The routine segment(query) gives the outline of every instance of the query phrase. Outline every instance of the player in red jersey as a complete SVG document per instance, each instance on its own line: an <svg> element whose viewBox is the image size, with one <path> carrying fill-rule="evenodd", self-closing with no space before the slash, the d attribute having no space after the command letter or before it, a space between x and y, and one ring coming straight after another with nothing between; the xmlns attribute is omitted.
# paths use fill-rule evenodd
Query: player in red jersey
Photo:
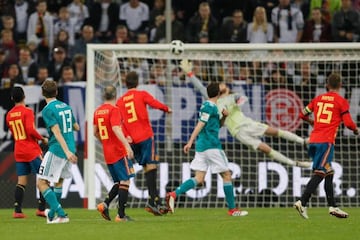
<svg viewBox="0 0 360 240"><path fill-rule="evenodd" d="M27 183L27 176L32 173L36 174L38 172L42 158L42 151L38 143L41 139L42 143L47 143L47 138L43 137L36 131L34 121L34 114L33 110L25 106L25 101L24 103L25 95L23 89L20 87L13 87L11 94L12 100L15 102L15 106L6 114L6 123L10 130L15 141L14 153L16 164L16 170L18 177L18 181L15 190L15 202L14 204L15 210L12 217L17 218L24 218L26 217L22 210L22 204ZM40 198L38 201L39 204L36 213L37 216L45 217L44 211L45 209L45 200L40 192Z"/></svg>
<svg viewBox="0 0 360 240"><path fill-rule="evenodd" d="M349 103L339 93L341 86L341 75L334 73L328 77L327 84L328 92L327 92L316 97L302 110L300 117L314 126L310 136L308 153L313 162L313 175L307 185L305 190L302 195L300 200L295 202L294 206L303 218L307 219L308 217L306 209L306 206L311 196L315 191L321 181L325 178L325 185L324 185L330 214L339 218L345 218L349 215L336 206L333 190L333 176L334 172L331 166L334 153L334 147L335 139L339 125L343 122L348 129L352 130L355 135L359 135L359 131L350 114L349 109ZM308 115L314 112L314 119L310 119Z"/></svg>
<svg viewBox="0 0 360 240"><path fill-rule="evenodd" d="M157 100L147 92L142 90L137 90L138 82L138 76L136 72L129 72L126 77L125 83L128 90L124 95L119 98L116 104L120 109L123 120L124 129L131 142L135 157L139 164L143 166L145 174L147 187L149 192L149 199L145 209L149 212L157 216L167 213L166 208L162 204L158 194L156 183L157 175L157 167L158 159L155 152L155 146L153 136L153 130L150 121L147 109L148 105L153 108L161 110L168 113L171 113L171 109L167 106Z"/></svg>
<svg viewBox="0 0 360 240"><path fill-rule="evenodd" d="M129 185L130 183L130 178L134 176L134 171L131 159L134 157L132 149L124 135L121 128L121 117L119 109L115 106L116 98L116 88L110 85L104 88L103 95L104 103L95 110L93 119L94 129L94 134L102 143L105 161L115 184L110 191L104 202L100 203L97 207L98 211L102 214L103 218L107 220L111 220L108 211L108 207L113 198L117 195L119 203L118 214L114 220L118 222L129 221L132 219L125 214L125 207L127 202Z"/></svg>

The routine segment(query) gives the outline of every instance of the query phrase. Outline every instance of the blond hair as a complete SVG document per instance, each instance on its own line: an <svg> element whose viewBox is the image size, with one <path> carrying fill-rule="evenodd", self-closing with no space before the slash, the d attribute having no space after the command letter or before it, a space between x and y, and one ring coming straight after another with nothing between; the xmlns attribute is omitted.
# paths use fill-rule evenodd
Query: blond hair
<svg viewBox="0 0 360 240"><path fill-rule="evenodd" d="M253 21L253 31L257 31L260 27L265 34L267 31L268 26L267 21L266 12L264 7L257 7L254 12ZM256 13L261 11L264 15L264 21L261 23L258 22L256 17Z"/></svg>

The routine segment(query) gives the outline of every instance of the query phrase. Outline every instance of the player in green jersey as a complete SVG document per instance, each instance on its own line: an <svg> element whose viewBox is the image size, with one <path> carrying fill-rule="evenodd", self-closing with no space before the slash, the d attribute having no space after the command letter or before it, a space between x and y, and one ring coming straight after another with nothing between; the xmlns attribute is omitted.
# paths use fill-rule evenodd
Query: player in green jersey
<svg viewBox="0 0 360 240"><path fill-rule="evenodd" d="M62 187L63 179L72 177L71 169L71 165L77 162L77 157L75 154L76 149L74 137L74 130L77 131L80 129L75 120L71 107L65 103L58 100L56 98L58 92L56 82L51 80L46 80L42 85L42 93L45 98L47 104L42 111L42 116L46 125L49 135L49 139L48 144L49 148L41 164L39 171L39 176L38 187L40 191L49 205L51 210L46 209L45 214L47 217L47 224L58 223L66 223L70 221L67 215L62 208L60 202L62 191ZM50 181L54 183L54 190L51 189L49 185Z"/></svg>
<svg viewBox="0 0 360 240"><path fill-rule="evenodd" d="M295 161L287 157L286 156L270 147L267 143L264 142L259 138L265 135L283 138L303 145L306 144L306 140L289 131L278 129L256 121L244 115L240 107L247 101L247 97L232 93L229 88L225 83L220 83L220 94L221 94L217 103L219 110L226 109L229 115L226 118L224 124L227 128L232 136L237 139L242 143L255 150L258 150L264 153L272 159L285 164L293 166L297 166L305 168L309 168L311 165L311 161ZM192 72L192 65L188 60L183 59L180 66L187 75L192 83L201 93L205 98L207 97L205 88L201 82Z"/></svg>
<svg viewBox="0 0 360 240"><path fill-rule="evenodd" d="M207 92L208 100L203 103L200 109L199 120L192 133L188 142L184 147L184 152L188 153L196 138L195 155L191 163L190 168L195 171L195 176L187 180L183 183L174 191L167 194L166 201L169 211L173 213L175 200L179 195L184 193L200 184L204 184L206 172L210 169L211 173L220 174L223 180L223 187L225 195L225 199L228 207L228 215L233 216L245 216L249 212L240 210L235 205L234 193L230 169L229 170L228 161L219 139L219 130L227 114L226 110L222 111L223 118L220 120L220 114L216 104L219 97L219 83L210 83L207 88Z"/></svg>

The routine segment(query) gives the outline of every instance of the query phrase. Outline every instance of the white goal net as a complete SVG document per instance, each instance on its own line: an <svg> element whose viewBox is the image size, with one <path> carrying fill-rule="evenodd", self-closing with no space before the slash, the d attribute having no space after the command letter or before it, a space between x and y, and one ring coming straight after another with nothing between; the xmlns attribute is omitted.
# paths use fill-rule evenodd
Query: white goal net
<svg viewBox="0 0 360 240"><path fill-rule="evenodd" d="M273 44L257 45L207 44L185 44L185 52L180 55L170 54L169 45L110 44L88 45L87 52L87 70L88 68L86 105L87 125L87 151L85 165L85 177L88 201L88 207L92 209L103 199L113 183L103 160L101 144L92 136L92 114L101 101L100 88L110 82L116 85L120 94L124 92L122 80L127 72L136 71L140 77L140 88L146 90L173 109L173 113L169 116L158 110L149 110L160 160L158 182L160 197L164 198L167 191L172 190L193 174L189 168L194 152L186 155L181 151L196 124L198 110L203 100L202 96L179 67L180 60L187 57L193 64L193 72L205 85L211 81L225 81L235 92L248 96L248 101L242 106L242 110L247 116L271 126L291 131L304 138L309 136L312 127L298 119L298 115L301 109L316 95L325 91L326 76L333 71L340 72L343 77L342 94L349 100L351 113L355 121L359 124L360 106L360 44L327 44L290 44L283 45ZM222 128L220 137L230 162L238 207L290 206L299 198L311 174L311 170L285 165L272 160L263 153L252 150L233 138L225 128ZM359 194L360 184L359 139L341 125L337 136L333 166L335 170L334 183L336 199L343 206L359 206L360 200ZM177 204L183 207L225 207L221 178L216 175L207 174L206 184L188 192L178 199ZM308 160L306 147L276 137L262 137L263 141L293 160ZM130 185L128 207L144 207L147 199L147 192L141 168L136 164L137 175ZM327 206L322 183L311 201L311 206Z"/></svg>

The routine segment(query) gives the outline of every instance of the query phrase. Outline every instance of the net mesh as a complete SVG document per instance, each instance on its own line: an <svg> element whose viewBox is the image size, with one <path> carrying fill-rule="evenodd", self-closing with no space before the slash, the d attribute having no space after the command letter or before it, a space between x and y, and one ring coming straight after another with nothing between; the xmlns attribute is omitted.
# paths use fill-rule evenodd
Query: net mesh
<svg viewBox="0 0 360 240"><path fill-rule="evenodd" d="M359 46L347 48L334 44L328 46L308 45L292 49L289 45L272 47L243 47L243 45L195 45L187 44L182 55L172 55L167 44L153 47L146 45L126 45L94 46L95 58L88 66L94 70L93 77L89 76L88 88L94 88L96 93L94 97L95 107L101 103L100 88L109 83L116 84L121 95L124 91L122 82L127 72L136 71L140 77L140 88L148 91L159 100L173 108L173 114L169 116L160 111L148 109L154 130L157 149L160 159L158 182L160 197L164 198L167 191L173 190L184 181L194 175L189 166L195 151L186 156L182 151L183 146L188 139L196 123L198 111L203 99L200 93L191 83L179 66L180 59L187 58L193 63L193 72L205 85L212 81L225 81L235 92L248 96L248 101L241 108L246 116L274 127L290 131L304 138L308 137L312 127L298 119L298 113L314 96L325 91L326 77L332 72L339 72L343 77L342 95L349 100L351 113L355 121L359 120L360 87ZM233 138L226 129L222 128L220 134L224 149L229 159L238 207L290 206L299 198L311 174L311 170L285 165L270 159L269 157L242 144ZM359 139L341 125L337 136L333 168L335 169L334 185L336 198L341 206L359 206L360 173L359 159ZM208 174L204 185L190 191L179 198L176 204L183 207L225 207L221 176ZM95 174L88 175L95 178L95 192L96 202L102 201L113 184L104 163L100 144L88 134L88 140L96 143L94 160L89 155L89 161L96 160ZM280 138L262 136L261 140L293 160L308 160L306 147ZM147 197L144 176L140 167L136 165L137 176L132 182L130 188L129 207L144 207ZM327 206L322 183L311 201L311 206ZM90 113L94 110L86 108Z"/></svg>

